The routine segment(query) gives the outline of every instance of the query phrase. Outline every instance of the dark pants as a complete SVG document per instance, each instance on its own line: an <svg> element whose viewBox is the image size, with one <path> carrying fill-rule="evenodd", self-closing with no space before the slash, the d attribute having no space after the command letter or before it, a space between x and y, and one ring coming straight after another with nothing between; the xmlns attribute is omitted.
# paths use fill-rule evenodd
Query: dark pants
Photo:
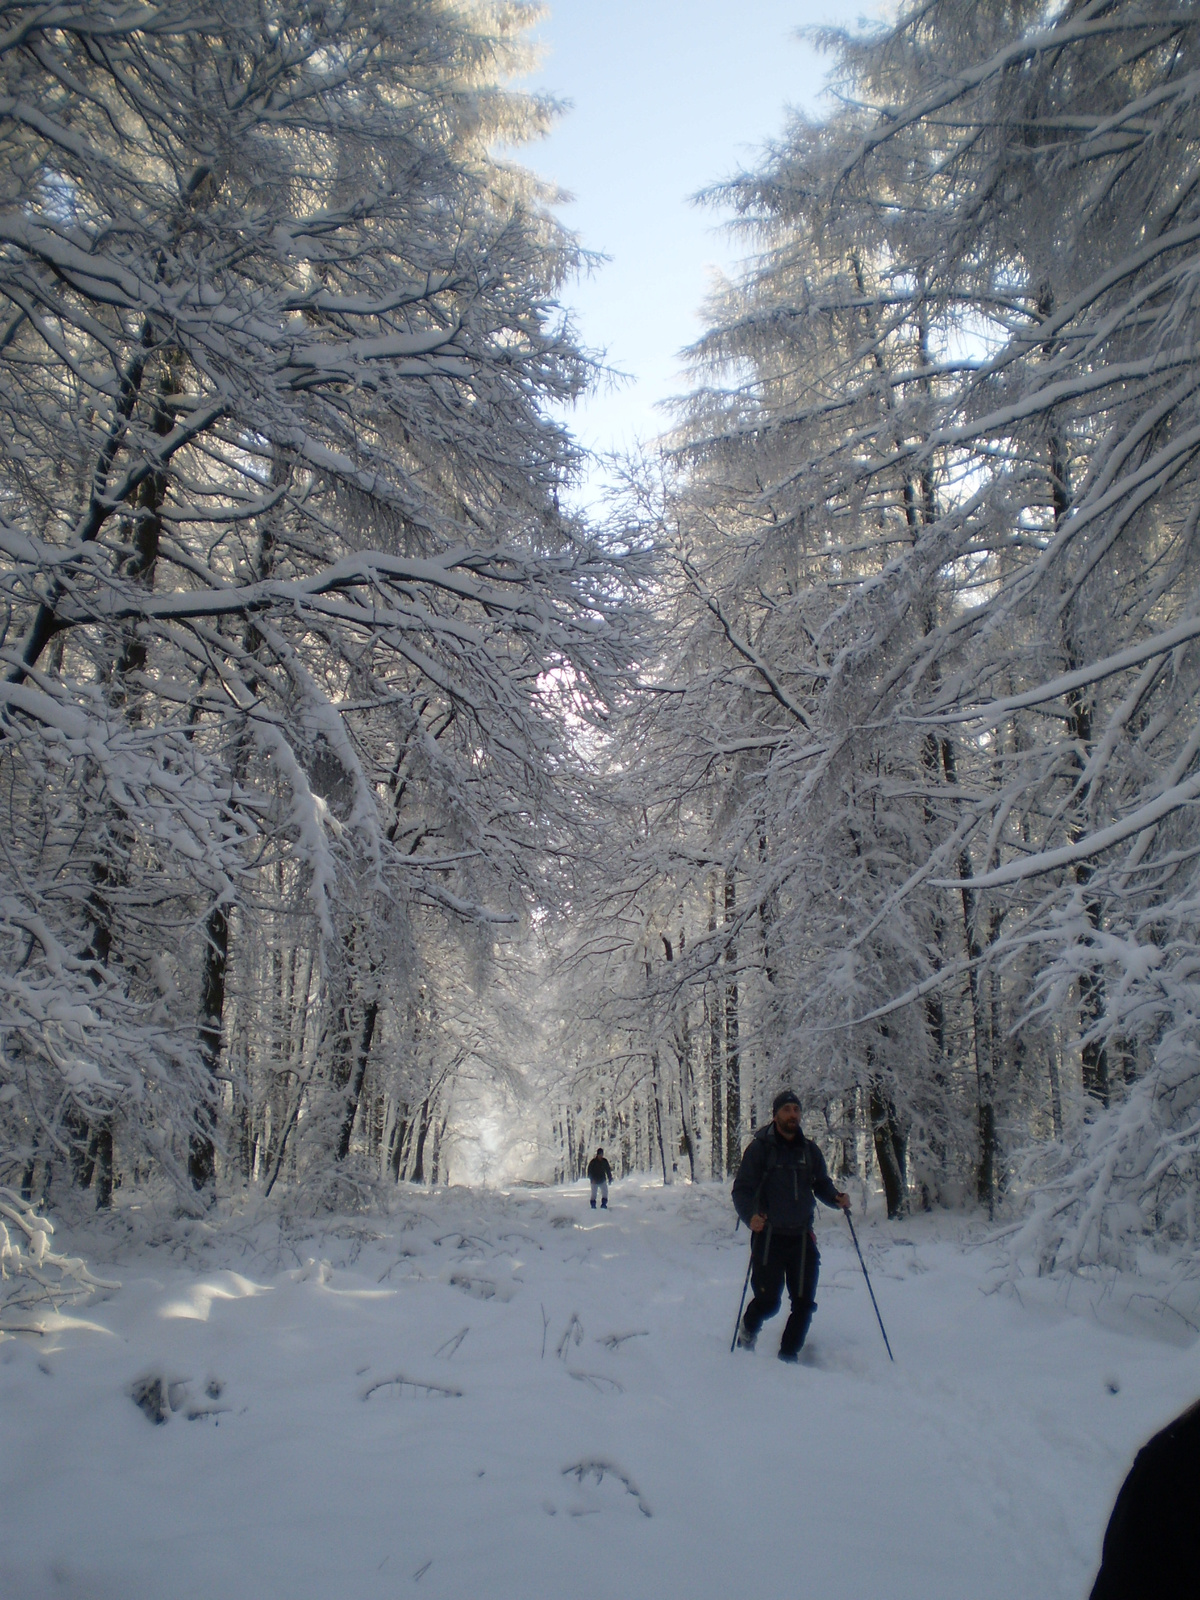
<svg viewBox="0 0 1200 1600"><path fill-rule="evenodd" d="M765 1229L753 1239L751 1280L754 1296L745 1312L744 1325L750 1335L756 1334L763 1321L779 1312L785 1281L792 1308L780 1342L780 1354L794 1355L802 1348L816 1304L815 1297L820 1259L814 1235L780 1236Z"/></svg>

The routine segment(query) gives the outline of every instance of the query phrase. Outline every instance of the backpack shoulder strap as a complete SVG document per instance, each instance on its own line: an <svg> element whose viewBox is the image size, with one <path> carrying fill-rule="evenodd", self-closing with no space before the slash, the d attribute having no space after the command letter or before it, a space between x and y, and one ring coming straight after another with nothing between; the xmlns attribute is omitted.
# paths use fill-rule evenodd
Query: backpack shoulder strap
<svg viewBox="0 0 1200 1600"><path fill-rule="evenodd" d="M755 1210L761 1212L765 1191L770 1177L778 1164L778 1152L775 1142L768 1136L763 1141L767 1148L766 1164L756 1194Z"/></svg>

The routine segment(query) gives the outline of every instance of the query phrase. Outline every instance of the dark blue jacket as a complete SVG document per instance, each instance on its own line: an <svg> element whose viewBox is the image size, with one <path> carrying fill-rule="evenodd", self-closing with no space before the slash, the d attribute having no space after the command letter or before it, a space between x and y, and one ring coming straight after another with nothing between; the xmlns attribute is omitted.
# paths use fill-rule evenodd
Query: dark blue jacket
<svg viewBox="0 0 1200 1600"><path fill-rule="evenodd" d="M1090 1600L1162 1600L1195 1593L1200 1563L1200 1521L1197 1517L1197 1485L1200 1481L1200 1405L1198 1401L1142 1447L1117 1497L1103 1542L1103 1560Z"/></svg>
<svg viewBox="0 0 1200 1600"><path fill-rule="evenodd" d="M733 1203L741 1220L748 1225L754 1214L765 1213L774 1236L786 1237L803 1234L811 1227L815 1211L814 1196L830 1207L836 1206L838 1191L828 1175L825 1161L818 1147L798 1130L793 1141L782 1139L773 1122L755 1133L743 1156L732 1190Z"/></svg>

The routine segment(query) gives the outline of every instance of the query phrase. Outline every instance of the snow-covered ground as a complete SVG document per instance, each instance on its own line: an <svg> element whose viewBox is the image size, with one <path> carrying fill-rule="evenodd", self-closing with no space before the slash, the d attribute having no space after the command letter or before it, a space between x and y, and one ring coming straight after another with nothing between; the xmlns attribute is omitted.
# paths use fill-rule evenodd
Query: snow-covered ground
<svg viewBox="0 0 1200 1600"><path fill-rule="evenodd" d="M70 1241L123 1287L108 1299L60 1319L50 1335L0 1341L0 1593L8 1600L344 1600L419 1594L427 1600L555 1600L575 1595L627 1600L722 1600L735 1594L839 1600L1083 1600L1112 1498L1138 1443L1200 1393L1196 1347L1037 1283L1020 1296L986 1291L993 1255L969 1244L969 1224L950 1218L859 1225L897 1361L889 1365L843 1222L821 1211L821 1305L800 1367L773 1359L781 1318L767 1325L755 1355L728 1352L747 1248L723 1189L617 1184L610 1213L589 1211L585 1190L398 1192L393 1215L278 1228L263 1219L229 1218L213 1228L172 1226L155 1246L153 1218L127 1213L130 1232ZM133 1384L163 1378L168 1419L157 1426L129 1398Z"/></svg>

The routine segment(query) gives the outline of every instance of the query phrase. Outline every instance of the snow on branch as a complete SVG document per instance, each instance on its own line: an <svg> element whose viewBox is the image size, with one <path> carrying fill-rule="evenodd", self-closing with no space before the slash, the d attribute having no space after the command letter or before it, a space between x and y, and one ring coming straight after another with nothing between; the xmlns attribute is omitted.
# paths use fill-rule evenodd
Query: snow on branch
<svg viewBox="0 0 1200 1600"><path fill-rule="evenodd" d="M588 778L581 740L624 694L638 646L645 561L559 508L579 452L558 417L596 369L562 322L560 286L580 258L536 179L492 152L542 130L548 105L503 81L522 66L523 9L366 0L338 8L163 0L163 5L8 7L0 40L10 140L0 151L0 595L3 605L0 771L13 822L0 843L0 1153L22 1174L49 1162L107 1206L121 1173L165 1173L187 1206L206 1205L220 1184L282 1181L378 1150L396 1178L437 1166L442 1086L498 936L565 895Z"/></svg>
<svg viewBox="0 0 1200 1600"><path fill-rule="evenodd" d="M76 1304L101 1291L116 1291L121 1285L95 1277L81 1258L64 1255L51 1248L54 1225L14 1191L0 1186L0 1333L43 1331L47 1312L57 1312L63 1305Z"/></svg>
<svg viewBox="0 0 1200 1600"><path fill-rule="evenodd" d="M1176 811L1200 799L1200 774L1167 790L1142 804L1121 819L1070 844L1016 859L990 871L968 878L930 878L933 887L958 889L969 887L976 891L1001 887L1058 870L1065 866L1091 860L1113 846L1148 829Z"/></svg>

